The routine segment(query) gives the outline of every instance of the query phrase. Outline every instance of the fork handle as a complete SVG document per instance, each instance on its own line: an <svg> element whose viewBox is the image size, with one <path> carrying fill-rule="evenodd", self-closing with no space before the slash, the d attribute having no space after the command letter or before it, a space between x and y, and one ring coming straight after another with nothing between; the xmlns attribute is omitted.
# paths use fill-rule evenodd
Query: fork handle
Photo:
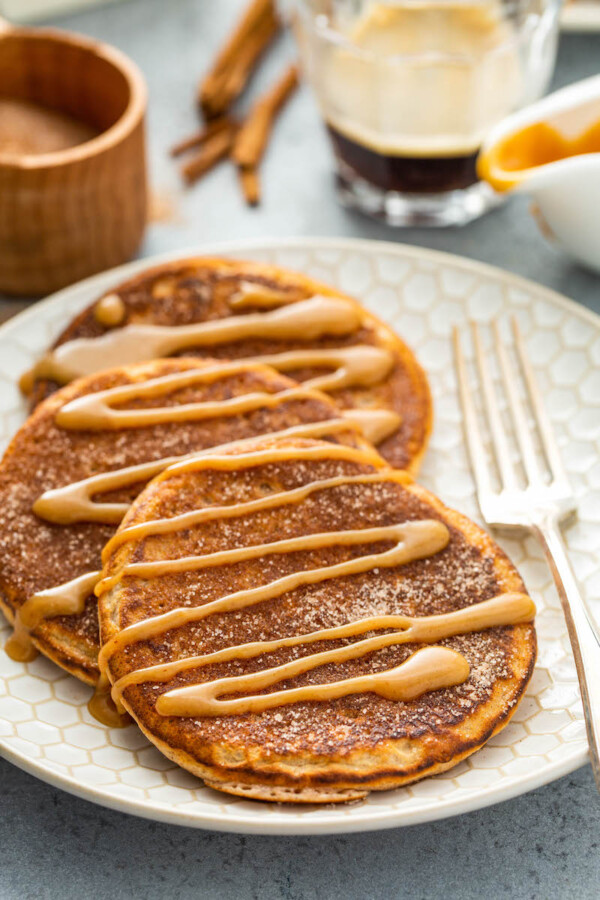
<svg viewBox="0 0 600 900"><path fill-rule="evenodd" d="M542 546L556 585L566 622L575 662L581 693L592 769L598 790L600 791L600 644L581 595L579 587L568 557L566 548L558 522L550 518L534 525L533 529Z"/></svg>

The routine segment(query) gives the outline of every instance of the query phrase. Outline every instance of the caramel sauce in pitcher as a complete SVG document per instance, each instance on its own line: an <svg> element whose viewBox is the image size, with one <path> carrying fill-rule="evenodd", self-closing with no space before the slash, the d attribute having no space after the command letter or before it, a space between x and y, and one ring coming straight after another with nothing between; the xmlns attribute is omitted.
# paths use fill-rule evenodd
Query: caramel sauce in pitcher
<svg viewBox="0 0 600 900"><path fill-rule="evenodd" d="M498 191L507 191L519 184L532 169L575 156L592 153L600 153L600 120L573 137L567 137L551 124L544 122L534 123L515 133L510 135L482 155L478 161L479 174Z"/></svg>

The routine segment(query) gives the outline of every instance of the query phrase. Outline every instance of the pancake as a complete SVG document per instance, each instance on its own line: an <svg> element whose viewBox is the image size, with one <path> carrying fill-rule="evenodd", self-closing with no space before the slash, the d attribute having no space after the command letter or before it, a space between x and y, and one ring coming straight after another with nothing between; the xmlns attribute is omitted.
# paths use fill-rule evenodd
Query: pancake
<svg viewBox="0 0 600 900"><path fill-rule="evenodd" d="M98 584L102 678L111 683L113 698L134 717L145 734L167 756L220 791L255 799L300 802L335 802L362 798L370 791L396 787L447 769L474 752L508 722L525 690L535 662L534 607L515 568L486 533L401 473L359 450L312 440L263 438L174 465L150 482L136 499L104 554L103 578Z"/></svg>
<svg viewBox="0 0 600 900"><path fill-rule="evenodd" d="M180 358L118 368L75 381L41 403L10 444L0 465L0 607L16 628L7 648L13 658L29 659L36 648L88 684L97 681L98 623L94 586L101 563L101 549L113 533L132 499L147 481L172 461L192 452L268 432L294 428L308 434L331 435L334 440L367 443L324 394L302 387L267 367L241 362L223 363Z"/></svg>
<svg viewBox="0 0 600 900"><path fill-rule="evenodd" d="M95 370L156 357L184 354L233 359L255 357L301 381L308 381L331 394L339 408L380 409L395 413L398 419L389 418L389 429L380 435L379 451L392 465L416 473L431 430L431 400L426 377L410 349L387 326L350 297L302 275L269 265L220 259L200 258L180 261L146 271L114 289L87 308L63 331L52 350L23 381L34 403L74 376L90 374Z"/></svg>

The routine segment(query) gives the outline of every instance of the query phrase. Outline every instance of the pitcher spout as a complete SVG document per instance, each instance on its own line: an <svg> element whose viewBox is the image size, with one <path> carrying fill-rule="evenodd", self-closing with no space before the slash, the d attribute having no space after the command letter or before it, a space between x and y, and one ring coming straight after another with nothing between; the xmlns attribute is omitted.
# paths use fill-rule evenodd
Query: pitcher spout
<svg viewBox="0 0 600 900"><path fill-rule="evenodd" d="M499 192L516 191L538 192L546 188L556 188L560 183L571 184L578 171L584 176L589 174L591 167L597 174L600 170L600 76L594 76L557 92L507 118L492 131L483 147L477 163L479 176Z"/></svg>
<svg viewBox="0 0 600 900"><path fill-rule="evenodd" d="M600 76L594 76L557 92L507 118L492 131L484 145L478 161L479 176L498 191L527 193L534 199L532 210L544 236L551 239L586 266L600 272Z"/></svg>

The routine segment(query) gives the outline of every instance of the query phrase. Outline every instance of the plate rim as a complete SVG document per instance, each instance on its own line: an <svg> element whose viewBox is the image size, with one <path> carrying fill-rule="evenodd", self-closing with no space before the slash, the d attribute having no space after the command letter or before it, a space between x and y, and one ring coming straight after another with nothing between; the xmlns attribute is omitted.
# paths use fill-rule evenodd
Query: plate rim
<svg viewBox="0 0 600 900"><path fill-rule="evenodd" d="M372 815L368 819L348 818L341 824L335 816L339 806L330 811L333 822L324 816L317 820L295 820L291 822L271 815L263 820L239 813L236 821L230 822L217 816L202 818L198 814L172 810L167 806L154 806L131 797L122 798L105 794L94 785L85 785L70 776L40 766L42 773L38 772L38 761L27 759L13 749L6 747L0 738L0 757L43 782L96 805L149 820L221 833L298 836L361 833L403 827L437 821L490 807L515 798L552 782L571 773L588 762L588 754L586 750L570 759L554 764L533 777L529 774L518 776L509 787L503 789L502 795L490 800L490 792L460 801L446 799L424 809L405 812L397 810L379 815ZM548 768L552 770L551 777L547 779Z"/></svg>
<svg viewBox="0 0 600 900"><path fill-rule="evenodd" d="M71 776L52 770L37 760L28 758L12 748L0 736L0 756L29 774L82 799L110 809L165 823L229 833L275 835L341 834L380 830L440 820L495 805L550 783L572 772L588 761L587 747L581 747L569 757L546 766L538 773L528 773L515 777L509 785L485 790L474 796L457 800L450 797L422 809L375 812L367 817L347 817L341 820L337 807L318 819L298 819L291 821L278 814L266 816L261 820L255 813L239 812L230 821L216 814L195 813L129 797L120 797L105 793L99 786L83 784ZM600 315L553 289L494 265L460 255L399 242L357 238L308 236L304 237L248 238L237 240L201 243L195 246L140 258L94 275L61 289L18 313L0 326L0 343L9 336L12 330L77 291L83 290L92 293L96 285L105 284L110 275L116 284L151 266L196 256L238 255L242 260L244 251L260 252L278 249L355 250L368 255L377 249L402 257L409 256L421 260L474 272L494 281L535 293L571 314L588 321L600 331Z"/></svg>
<svg viewBox="0 0 600 900"><path fill-rule="evenodd" d="M526 289L533 289L544 294L570 312L588 318L595 326L600 328L600 315L582 304L555 290L526 277L494 265L459 254L427 248L398 241L324 236L311 236L306 238L298 237L279 237L260 239L251 238L202 244L200 249L194 246L140 258L95 274L59 290L42 299L31 301L31 307L22 310L0 325L0 341L15 324L24 322L41 309L45 309L77 289L92 287L97 282L101 282L109 275L119 276L117 283L151 266L198 256L217 256L221 253L229 256L239 248L253 250L285 247L300 248L310 243L332 249L353 249L367 251L375 245L400 254L408 251L425 260L437 261L456 266L457 262L462 267L507 282L511 282Z"/></svg>

